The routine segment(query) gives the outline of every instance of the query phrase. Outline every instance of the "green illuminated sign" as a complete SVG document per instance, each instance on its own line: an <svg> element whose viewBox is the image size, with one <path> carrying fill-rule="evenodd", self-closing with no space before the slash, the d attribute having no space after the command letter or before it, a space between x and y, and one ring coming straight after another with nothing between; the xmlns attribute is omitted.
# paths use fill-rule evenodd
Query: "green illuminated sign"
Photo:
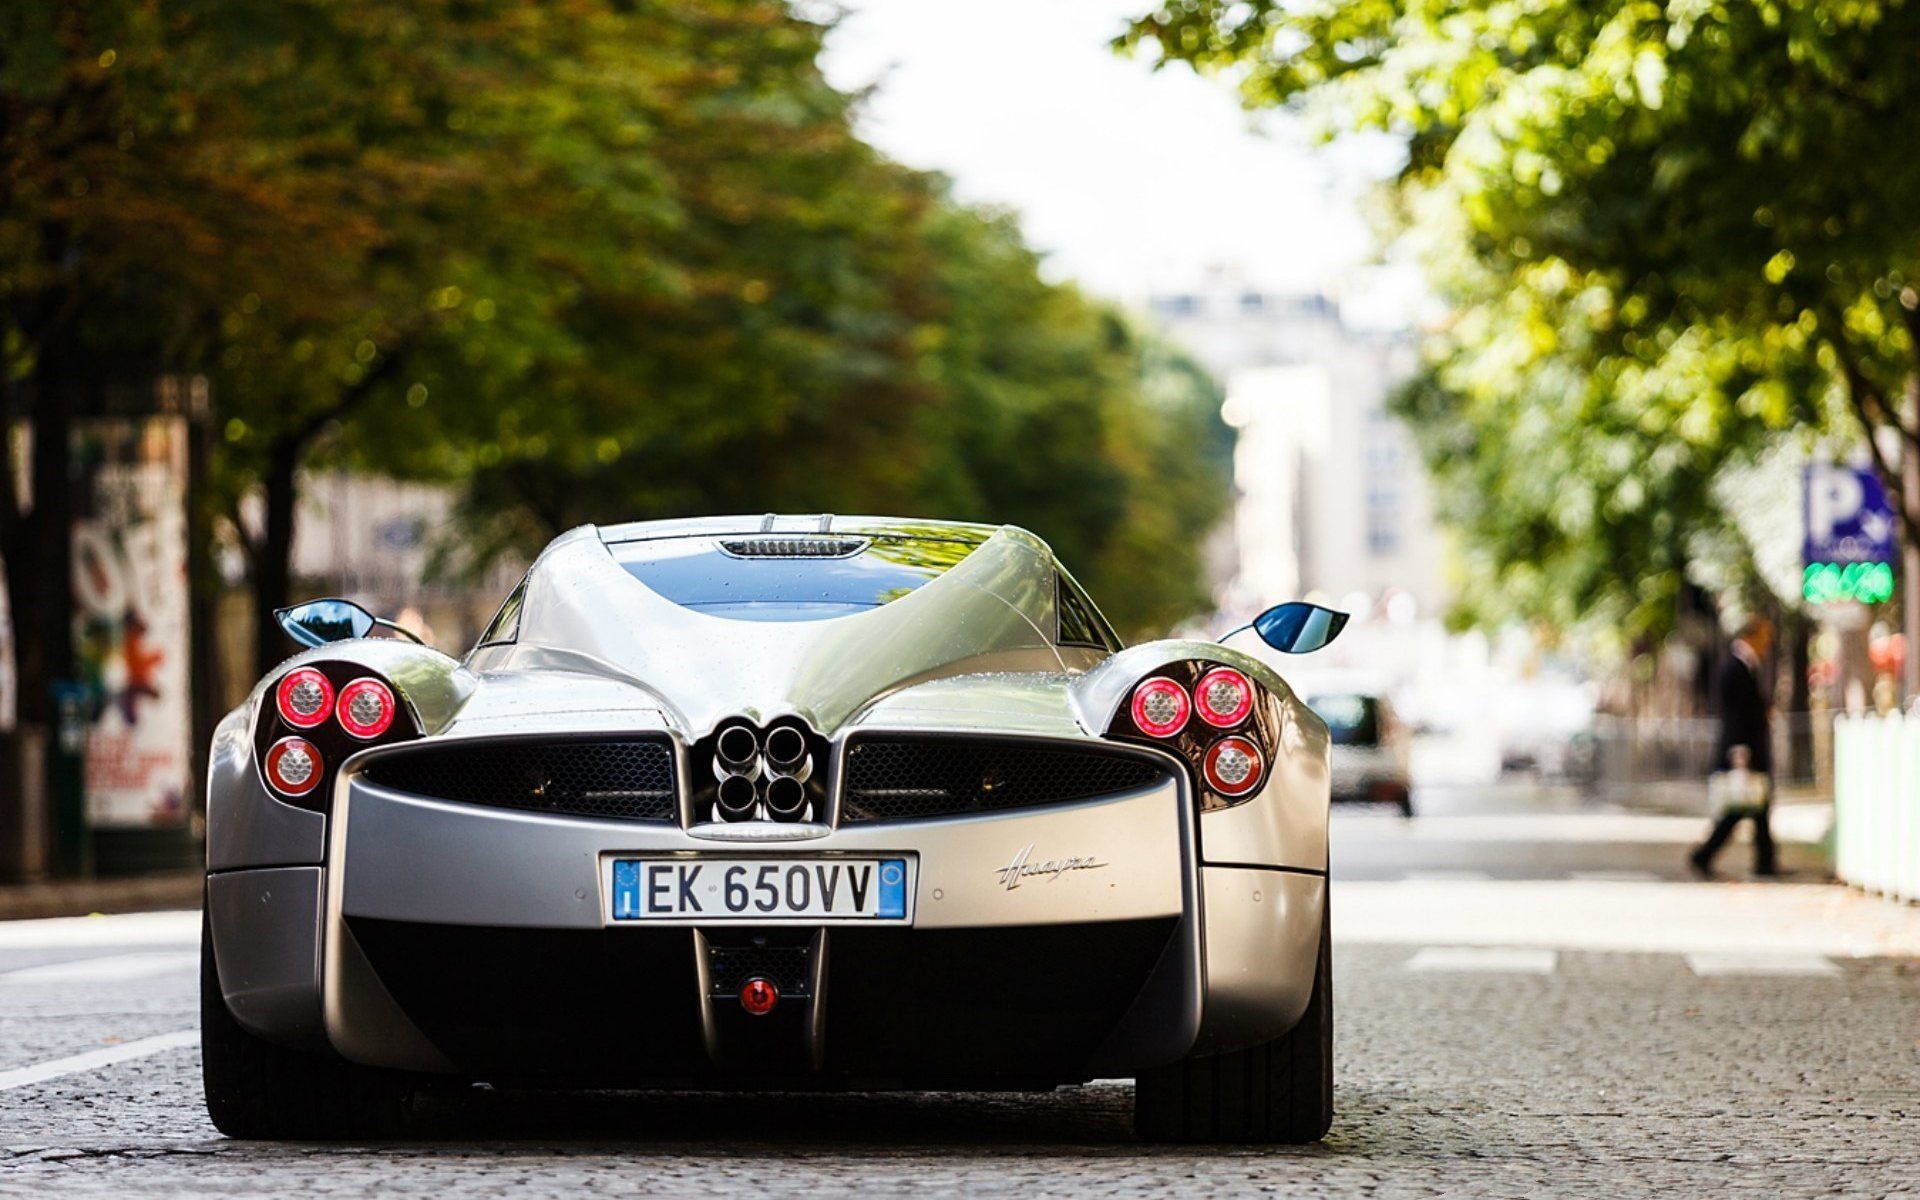
<svg viewBox="0 0 1920 1200"><path fill-rule="evenodd" d="M1886 562L1866 562L1842 564L1830 562L1817 562L1806 565L1803 575L1803 596L1810 603L1829 603L1852 601L1868 604L1884 602L1894 596L1894 578L1891 564Z"/></svg>

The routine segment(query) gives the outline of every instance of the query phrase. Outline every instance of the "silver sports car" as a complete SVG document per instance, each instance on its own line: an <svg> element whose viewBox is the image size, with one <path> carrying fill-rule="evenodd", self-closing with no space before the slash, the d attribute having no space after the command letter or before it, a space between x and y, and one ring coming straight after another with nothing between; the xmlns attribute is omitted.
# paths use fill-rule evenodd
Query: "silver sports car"
<svg viewBox="0 0 1920 1200"><path fill-rule="evenodd" d="M1136 1078L1137 1130L1150 1139L1309 1142L1331 1121L1331 989L1327 899L1328 731L1267 664L1229 643L1303 653L1331 641L1346 617L1308 604L1279 605L1222 644L1174 639L1127 647L1043 542L1019 528L864 518L761 516L576 528L547 547L463 660L427 648L345 600L289 608L281 622L307 649L274 669L220 725L210 751L203 987L205 1098L219 1129L244 1137L377 1136L405 1131L417 1092L453 1082L520 1088L1042 1090L1104 1077Z"/></svg>

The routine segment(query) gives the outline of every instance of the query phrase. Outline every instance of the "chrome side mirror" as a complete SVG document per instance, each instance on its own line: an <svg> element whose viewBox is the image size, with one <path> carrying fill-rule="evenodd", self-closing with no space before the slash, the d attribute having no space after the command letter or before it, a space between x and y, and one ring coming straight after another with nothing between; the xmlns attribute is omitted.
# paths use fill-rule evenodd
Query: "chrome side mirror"
<svg viewBox="0 0 1920 1200"><path fill-rule="evenodd" d="M305 647L316 647L344 640L369 637L376 628L385 628L417 643L422 641L417 635L391 622L377 617L351 601L338 598L325 598L275 610L275 617L285 632L296 642Z"/></svg>
<svg viewBox="0 0 1920 1200"><path fill-rule="evenodd" d="M1321 649L1333 641L1344 628L1350 615L1300 600L1281 604L1267 610L1254 619L1252 626L1264 643L1278 651L1290 654L1305 654Z"/></svg>

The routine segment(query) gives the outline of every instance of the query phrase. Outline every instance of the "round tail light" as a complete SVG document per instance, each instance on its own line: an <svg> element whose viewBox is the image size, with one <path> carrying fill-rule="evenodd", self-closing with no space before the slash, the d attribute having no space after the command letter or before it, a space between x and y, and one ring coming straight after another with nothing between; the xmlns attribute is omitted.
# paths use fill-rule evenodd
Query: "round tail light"
<svg viewBox="0 0 1920 1200"><path fill-rule="evenodd" d="M393 693L384 683L370 676L355 680L341 689L337 709L337 717L343 729L353 737L364 740L378 737L390 727L394 718L396 705Z"/></svg>
<svg viewBox="0 0 1920 1200"><path fill-rule="evenodd" d="M1222 795L1236 797L1248 794L1260 786L1264 773L1264 760L1259 747L1246 737L1228 736L1210 746L1204 755L1203 770L1208 786Z"/></svg>
<svg viewBox="0 0 1920 1200"><path fill-rule="evenodd" d="M1245 720L1252 710L1254 701L1254 686L1244 674L1232 668L1220 667L1210 671L1201 678L1195 688L1195 707L1200 717L1209 724L1221 728L1233 727Z"/></svg>
<svg viewBox="0 0 1920 1200"><path fill-rule="evenodd" d="M318 786L324 773L324 763L318 749L304 738L289 736L278 741L269 748L265 757L266 774L271 785L282 794L293 797L306 795Z"/></svg>
<svg viewBox="0 0 1920 1200"><path fill-rule="evenodd" d="M300 667L290 671L280 680L275 692L276 706L281 719L289 726L300 729L311 729L325 722L334 704L334 689L326 675L313 667Z"/></svg>
<svg viewBox="0 0 1920 1200"><path fill-rule="evenodd" d="M1131 707L1134 723L1143 733L1156 738L1171 738L1185 727L1192 707L1188 694L1180 684L1166 677L1153 677L1141 683L1134 691Z"/></svg>

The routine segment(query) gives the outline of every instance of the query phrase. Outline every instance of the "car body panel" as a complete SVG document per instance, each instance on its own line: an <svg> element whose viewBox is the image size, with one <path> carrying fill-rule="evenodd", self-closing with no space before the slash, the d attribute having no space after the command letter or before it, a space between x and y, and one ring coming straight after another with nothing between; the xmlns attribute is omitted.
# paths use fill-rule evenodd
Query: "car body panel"
<svg viewBox="0 0 1920 1200"><path fill-rule="evenodd" d="M328 1047L320 1003L321 973L320 951L324 914L324 872L317 866L252 869L219 873L209 876L206 899L210 925L227 930L262 928L280 931L280 936L226 938L217 962L221 989L235 1018L250 1031L313 1051Z"/></svg>

